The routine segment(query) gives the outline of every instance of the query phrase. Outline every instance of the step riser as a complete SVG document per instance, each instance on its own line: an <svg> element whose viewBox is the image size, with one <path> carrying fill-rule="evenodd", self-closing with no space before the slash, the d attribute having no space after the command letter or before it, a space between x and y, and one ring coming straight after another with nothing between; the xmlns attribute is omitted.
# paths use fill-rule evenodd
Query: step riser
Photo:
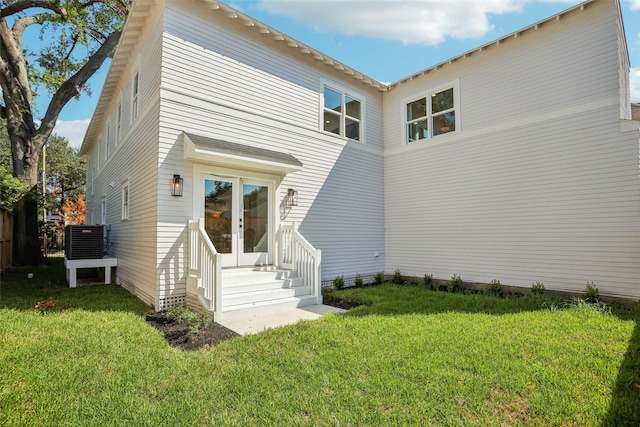
<svg viewBox="0 0 640 427"><path fill-rule="evenodd" d="M236 285L240 285L270 282L281 280L292 279L296 278L295 275L288 271L279 271L277 272L234 273L223 273L221 277L223 285L231 286Z"/></svg>
<svg viewBox="0 0 640 427"><path fill-rule="evenodd" d="M236 305L251 304L259 303L307 295L310 293L308 289L304 288L295 288L293 289L274 289L261 292L251 292L222 296L222 304L223 310L227 307Z"/></svg>
<svg viewBox="0 0 640 427"><path fill-rule="evenodd" d="M275 280L268 282L263 282L240 284L230 284L223 281L222 286L222 295L242 294L242 293L266 291L276 289L287 289L301 287L305 284L302 279L296 278L297 279Z"/></svg>

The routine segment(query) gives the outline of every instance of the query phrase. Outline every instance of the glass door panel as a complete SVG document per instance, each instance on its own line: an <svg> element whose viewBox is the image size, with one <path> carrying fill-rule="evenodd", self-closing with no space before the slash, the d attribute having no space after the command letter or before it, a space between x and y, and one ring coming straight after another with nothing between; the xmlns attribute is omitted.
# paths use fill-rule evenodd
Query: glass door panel
<svg viewBox="0 0 640 427"><path fill-rule="evenodd" d="M233 251L233 191L233 182L205 179L205 230L217 251L222 254L231 254Z"/></svg>
<svg viewBox="0 0 640 427"><path fill-rule="evenodd" d="M269 210L268 201L268 187L248 184L243 184L243 204L244 218L243 222L244 228L244 253L264 252L268 252L269 243L268 230L268 214Z"/></svg>

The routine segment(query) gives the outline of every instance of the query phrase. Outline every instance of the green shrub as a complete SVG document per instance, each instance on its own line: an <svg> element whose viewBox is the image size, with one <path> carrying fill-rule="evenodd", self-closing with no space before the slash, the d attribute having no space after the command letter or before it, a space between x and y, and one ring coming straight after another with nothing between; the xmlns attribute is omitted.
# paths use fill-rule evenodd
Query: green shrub
<svg viewBox="0 0 640 427"><path fill-rule="evenodd" d="M592 282L587 282L584 293L585 299L588 302L594 303L599 301L599 290L596 285Z"/></svg>
<svg viewBox="0 0 640 427"><path fill-rule="evenodd" d="M464 282L463 281L459 275L455 274L454 274L449 282L448 287L448 291L451 292L455 292L459 291L462 287Z"/></svg>
<svg viewBox="0 0 640 427"><path fill-rule="evenodd" d="M425 274L424 276L422 285L426 288L432 288L433 286L433 275L431 274Z"/></svg>
<svg viewBox="0 0 640 427"><path fill-rule="evenodd" d="M167 318L174 320L180 324L184 324L189 326L191 333L197 333L199 329L200 329L212 322L213 319L211 313L207 312L200 312L188 307L184 303L173 307L167 310Z"/></svg>
<svg viewBox="0 0 640 427"><path fill-rule="evenodd" d="M502 286L501 281L497 279L493 279L489 284L489 293L496 295L501 295L502 293Z"/></svg>
<svg viewBox="0 0 640 427"><path fill-rule="evenodd" d="M356 287L362 287L364 284L363 278L361 274L358 273L357 272L354 281L354 283Z"/></svg>
<svg viewBox="0 0 640 427"><path fill-rule="evenodd" d="M374 277L374 283L377 285L381 285L384 281L384 272L381 271L381 272L376 273Z"/></svg>
<svg viewBox="0 0 640 427"><path fill-rule="evenodd" d="M543 283L541 282L534 282L531 287L531 293L534 295L543 295L545 292L545 287Z"/></svg>
<svg viewBox="0 0 640 427"><path fill-rule="evenodd" d="M403 277L399 268L395 270L394 273L392 281L395 284L401 285L405 282L404 281Z"/></svg>
<svg viewBox="0 0 640 427"><path fill-rule="evenodd" d="M337 276L333 281L334 288L339 290L342 289L344 287L345 283L343 275L339 275L341 276Z"/></svg>

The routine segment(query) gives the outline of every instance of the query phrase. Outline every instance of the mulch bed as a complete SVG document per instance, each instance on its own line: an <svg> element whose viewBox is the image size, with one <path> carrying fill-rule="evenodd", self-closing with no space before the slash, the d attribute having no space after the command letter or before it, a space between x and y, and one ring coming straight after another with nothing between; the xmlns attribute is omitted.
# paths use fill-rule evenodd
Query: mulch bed
<svg viewBox="0 0 640 427"><path fill-rule="evenodd" d="M193 351L203 348L215 346L221 342L235 337L240 335L235 332L217 323L213 322L196 332L192 332L188 325L181 324L173 319L168 318L166 312L162 311L145 315L145 320L152 326L162 332L164 337L172 347L178 348L188 351ZM348 310L363 304L352 301L348 301L330 296L324 296L324 304Z"/></svg>

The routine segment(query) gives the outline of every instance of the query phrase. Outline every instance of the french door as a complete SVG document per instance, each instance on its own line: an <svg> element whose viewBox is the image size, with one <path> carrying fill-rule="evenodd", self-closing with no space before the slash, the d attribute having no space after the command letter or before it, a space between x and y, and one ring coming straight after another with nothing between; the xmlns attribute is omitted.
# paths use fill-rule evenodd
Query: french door
<svg viewBox="0 0 640 427"><path fill-rule="evenodd" d="M272 209L271 183L239 178L206 177L204 181L204 207L205 229L217 251L222 254L222 267L270 264L269 252L272 245L271 215Z"/></svg>

